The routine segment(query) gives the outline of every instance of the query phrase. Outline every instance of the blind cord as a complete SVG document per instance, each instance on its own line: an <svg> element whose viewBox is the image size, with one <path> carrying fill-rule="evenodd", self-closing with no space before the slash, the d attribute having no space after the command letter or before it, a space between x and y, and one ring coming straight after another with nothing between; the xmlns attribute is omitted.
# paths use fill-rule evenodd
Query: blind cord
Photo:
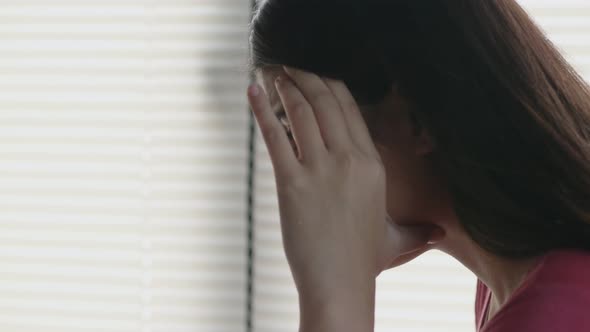
<svg viewBox="0 0 590 332"><path fill-rule="evenodd" d="M247 188L247 272L247 285L246 308L246 332L253 332L253 283L254 261L254 223L253 218L254 204L254 192L255 150L255 144L256 140L255 135L255 120L252 112L248 112L249 116L249 150L248 165ZM252 19L256 5L256 0L250 0L250 9L251 7L250 19ZM252 74L250 74L250 82L253 82L254 78Z"/></svg>

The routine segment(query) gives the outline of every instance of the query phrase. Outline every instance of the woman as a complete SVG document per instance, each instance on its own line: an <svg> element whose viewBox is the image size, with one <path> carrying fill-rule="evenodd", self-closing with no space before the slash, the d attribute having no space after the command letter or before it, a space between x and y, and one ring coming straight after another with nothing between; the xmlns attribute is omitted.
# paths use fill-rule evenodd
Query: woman
<svg viewBox="0 0 590 332"><path fill-rule="evenodd" d="M257 82L249 87L249 99L273 163L277 185L284 246L299 294L302 332L373 331L375 279L382 270L402 264L430 249L438 249L455 257L477 276L476 315L477 331L590 331L590 316L584 312L590 305L590 90L515 0L363 0L267 0L261 3L251 25L252 68Z"/></svg>

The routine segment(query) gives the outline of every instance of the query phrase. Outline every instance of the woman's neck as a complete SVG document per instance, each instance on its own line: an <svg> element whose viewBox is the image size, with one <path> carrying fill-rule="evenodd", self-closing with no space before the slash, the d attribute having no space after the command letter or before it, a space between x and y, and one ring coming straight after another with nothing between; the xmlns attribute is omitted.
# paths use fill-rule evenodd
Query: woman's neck
<svg viewBox="0 0 590 332"><path fill-rule="evenodd" d="M523 259L508 259L491 253L485 250L478 245L464 232L462 227L446 227L446 237L436 245L436 248L454 257L470 270L492 291L494 304L496 310L503 306L513 293L523 282L528 274L538 263L541 257L539 256L533 258Z"/></svg>

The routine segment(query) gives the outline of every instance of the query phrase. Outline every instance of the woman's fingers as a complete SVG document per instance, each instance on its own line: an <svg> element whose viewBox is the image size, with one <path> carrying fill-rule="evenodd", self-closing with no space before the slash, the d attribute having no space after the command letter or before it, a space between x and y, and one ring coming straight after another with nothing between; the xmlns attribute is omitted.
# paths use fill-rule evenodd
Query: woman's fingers
<svg viewBox="0 0 590 332"><path fill-rule="evenodd" d="M294 163L293 159L315 163L315 161L323 160L323 154L328 151L341 152L349 151L355 147L370 155L379 156L369 133L367 126L351 93L343 82L330 79L323 79L312 73L288 67L284 67L286 74L280 74L275 82L276 89L290 124L292 136L297 149L293 151L292 143L283 131L273 133L277 126L282 127L276 117L272 115L272 120L264 119L271 114L269 102L266 96L259 98L251 95L251 103L257 107L260 112L257 118L262 119L267 126L265 140L270 153L274 155L273 163L280 165L284 159ZM284 140L289 144L292 155L285 155ZM274 148L273 144L282 146L282 148ZM259 121L262 130L263 124Z"/></svg>
<svg viewBox="0 0 590 332"><path fill-rule="evenodd" d="M279 120L272 111L267 96L261 87L257 84L252 84L248 89L248 98L253 112L256 118L273 164L273 167L279 178L291 175L297 165L299 165L297 158L286 133Z"/></svg>
<svg viewBox="0 0 590 332"><path fill-rule="evenodd" d="M311 162L320 160L322 154L326 152L326 147L320 133L320 129L316 120L313 109L299 89L289 77L280 74L277 78L275 82L276 89L291 125L291 131L298 148L302 160Z"/></svg>
<svg viewBox="0 0 590 332"><path fill-rule="evenodd" d="M345 121L353 141L361 150L378 155L378 154L366 123L361 115L360 110L350 91L347 87L344 82L326 78L324 81L340 103L343 113Z"/></svg>
<svg viewBox="0 0 590 332"><path fill-rule="evenodd" d="M340 104L330 89L320 77L312 73L299 70L294 68L284 67L284 69L313 109L324 141L328 149L333 151L350 149L350 145L352 142L342 111Z"/></svg>

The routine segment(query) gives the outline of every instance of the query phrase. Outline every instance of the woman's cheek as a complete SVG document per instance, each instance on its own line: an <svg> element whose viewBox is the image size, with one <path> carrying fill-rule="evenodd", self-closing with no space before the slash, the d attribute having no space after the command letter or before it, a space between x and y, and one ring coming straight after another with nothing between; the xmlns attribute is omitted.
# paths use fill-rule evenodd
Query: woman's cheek
<svg viewBox="0 0 590 332"><path fill-rule="evenodd" d="M380 154L386 170L386 185L387 203L388 211L393 219L405 219L409 220L414 219L421 215L420 200L418 196L418 189L415 185L415 177L418 176L414 171L404 156L396 153L395 149L387 149L379 144L375 144Z"/></svg>

